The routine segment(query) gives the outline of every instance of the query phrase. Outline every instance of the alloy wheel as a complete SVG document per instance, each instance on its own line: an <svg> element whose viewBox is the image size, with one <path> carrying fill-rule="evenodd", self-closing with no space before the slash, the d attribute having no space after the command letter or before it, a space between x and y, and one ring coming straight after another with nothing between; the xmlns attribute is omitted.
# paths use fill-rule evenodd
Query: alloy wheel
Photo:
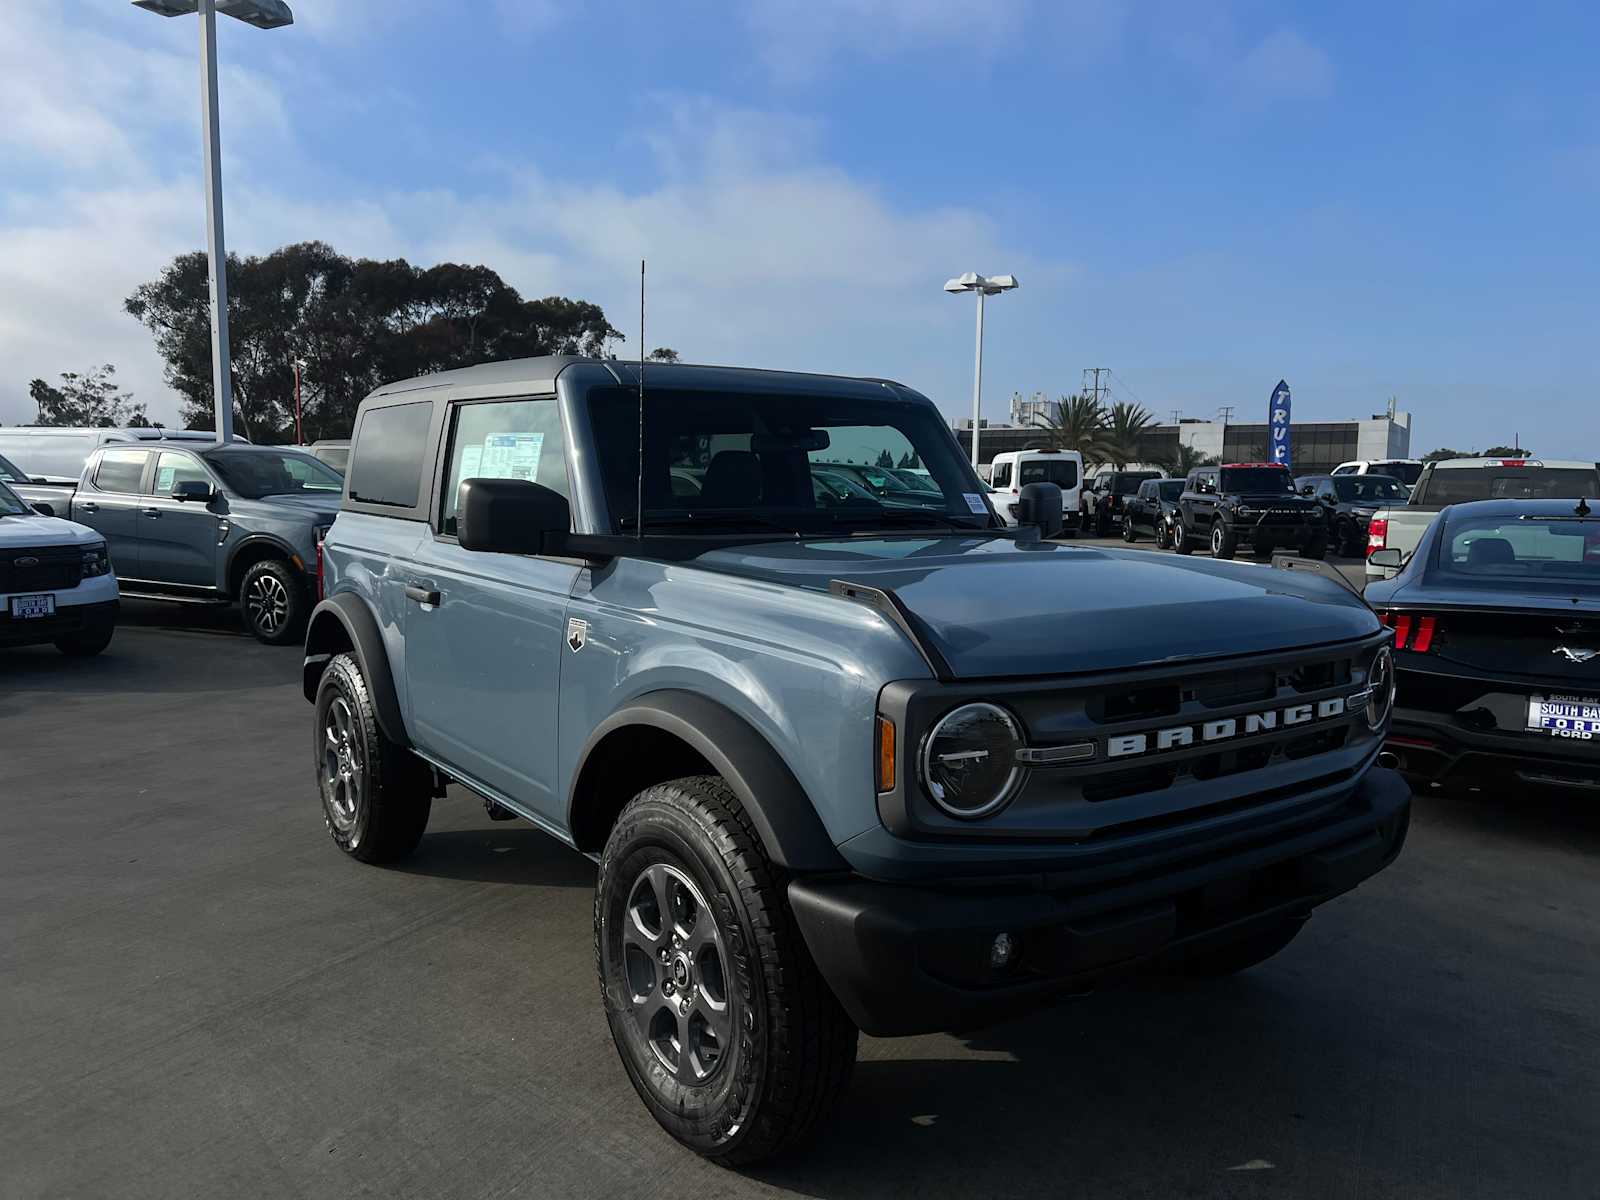
<svg viewBox="0 0 1600 1200"><path fill-rule="evenodd" d="M365 771L360 748L361 743L352 711L344 697L340 696L333 699L326 712L323 725L323 758L320 780L325 807L330 821L339 832L348 833L355 826L364 788Z"/></svg>
<svg viewBox="0 0 1600 1200"><path fill-rule="evenodd" d="M642 1041L659 1062L680 1084L695 1086L706 1084L716 1073L732 1048L733 1026L728 987L728 956L713 914L696 884L679 869L658 861L644 868L631 884L622 917L622 980L630 1013Z"/></svg>
<svg viewBox="0 0 1600 1200"><path fill-rule="evenodd" d="M246 610L253 626L265 634L275 634L283 625L288 615L290 599L283 582L270 573L262 573L253 580L246 598Z"/></svg>
<svg viewBox="0 0 1600 1200"><path fill-rule="evenodd" d="M1213 525L1211 536L1211 547L1213 555L1219 555L1223 541L1223 532L1220 522Z"/></svg>

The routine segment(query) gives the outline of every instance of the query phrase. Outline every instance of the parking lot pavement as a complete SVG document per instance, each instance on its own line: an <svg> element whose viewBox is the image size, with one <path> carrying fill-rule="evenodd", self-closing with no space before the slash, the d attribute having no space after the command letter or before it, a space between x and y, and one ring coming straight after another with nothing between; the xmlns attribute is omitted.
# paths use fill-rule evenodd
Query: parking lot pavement
<svg viewBox="0 0 1600 1200"><path fill-rule="evenodd" d="M131 605L131 619L103 658L71 661L46 648L0 655L0 1196L30 1196L889 1197L1057 1196L1566 1197L1594 1194L1600 1149L1600 809L1528 794L1419 804L1407 849L1394 868L1320 912L1288 951L1247 975L1198 986L1151 982L972 1035L865 1041L845 1105L809 1157L748 1175L720 1170L677 1147L651 1121L624 1079L599 1009L590 936L593 865L522 824L495 824L458 788L441 803L418 856L401 869L371 869L343 859L327 840L310 780L310 710L298 692L299 654L257 645L215 615Z"/></svg>

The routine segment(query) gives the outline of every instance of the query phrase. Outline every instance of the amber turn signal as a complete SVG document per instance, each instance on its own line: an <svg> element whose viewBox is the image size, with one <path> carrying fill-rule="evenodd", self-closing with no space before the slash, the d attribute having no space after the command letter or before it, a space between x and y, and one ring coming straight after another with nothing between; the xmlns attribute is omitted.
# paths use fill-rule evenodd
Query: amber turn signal
<svg viewBox="0 0 1600 1200"><path fill-rule="evenodd" d="M896 730L893 722L880 715L877 719L878 742L877 753L877 791L882 792L892 791L896 785Z"/></svg>

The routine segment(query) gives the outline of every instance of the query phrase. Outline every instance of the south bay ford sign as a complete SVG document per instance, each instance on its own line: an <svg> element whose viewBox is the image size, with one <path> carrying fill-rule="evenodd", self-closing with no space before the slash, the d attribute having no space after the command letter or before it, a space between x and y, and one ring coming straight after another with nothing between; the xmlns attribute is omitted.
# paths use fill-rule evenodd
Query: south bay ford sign
<svg viewBox="0 0 1600 1200"><path fill-rule="evenodd" d="M1204 722L1174 726L1152 731L1113 736L1106 741L1106 758L1111 759L1131 757L1226 741L1329 720L1358 712L1368 704L1371 696L1370 690L1352 694Z"/></svg>

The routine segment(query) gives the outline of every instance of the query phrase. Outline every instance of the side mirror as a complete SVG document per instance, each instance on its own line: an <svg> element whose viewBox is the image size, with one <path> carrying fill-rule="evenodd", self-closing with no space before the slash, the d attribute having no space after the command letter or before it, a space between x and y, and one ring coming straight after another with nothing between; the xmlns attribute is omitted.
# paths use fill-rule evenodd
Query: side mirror
<svg viewBox="0 0 1600 1200"><path fill-rule="evenodd" d="M1301 494L1309 497L1315 495L1315 487L1312 485L1304 485L1301 489Z"/></svg>
<svg viewBox="0 0 1600 1200"><path fill-rule="evenodd" d="M459 487L457 511L457 534L460 545L468 551L523 554L558 553L571 528L570 504L566 498L554 490L527 480L492 478L465 479Z"/></svg>
<svg viewBox="0 0 1600 1200"><path fill-rule="evenodd" d="M207 504L212 498L215 491L209 482L203 480L184 480L178 482L174 485L170 494L171 498L178 501L195 501Z"/></svg>
<svg viewBox="0 0 1600 1200"><path fill-rule="evenodd" d="M1018 525L1038 526L1041 538L1057 537L1063 527L1063 490L1053 482L1028 483L1021 489L1017 511Z"/></svg>
<svg viewBox="0 0 1600 1200"><path fill-rule="evenodd" d="M1373 551L1368 557L1367 562L1374 566L1387 569L1400 569L1404 564L1404 557L1402 551L1398 548L1384 548Z"/></svg>
<svg viewBox="0 0 1600 1200"><path fill-rule="evenodd" d="M40 515L52 517L56 515L53 506L48 503L41 502L31 504L33 510Z"/></svg>

